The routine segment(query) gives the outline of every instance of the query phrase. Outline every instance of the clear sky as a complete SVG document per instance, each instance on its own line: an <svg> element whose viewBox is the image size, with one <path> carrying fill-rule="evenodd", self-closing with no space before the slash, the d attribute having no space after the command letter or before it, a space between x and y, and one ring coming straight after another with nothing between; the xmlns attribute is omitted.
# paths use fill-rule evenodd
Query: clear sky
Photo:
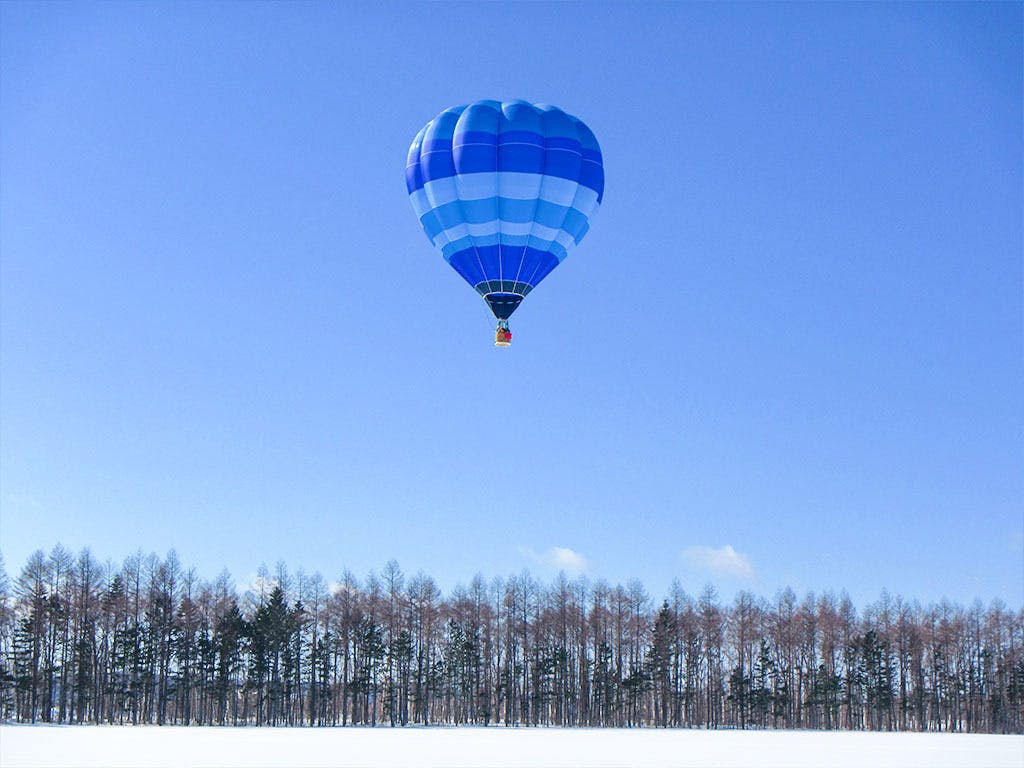
<svg viewBox="0 0 1024 768"><path fill-rule="evenodd" d="M0 7L0 547L13 577L34 548L89 546L100 559L170 549L211 579L225 566L241 584L265 561L336 578L344 566L361 575L395 557L407 573L423 569L447 588L473 576L565 568L614 581L637 577L658 597L676 576L693 593L711 580L727 600L736 589L846 590L862 605L883 589L922 599L1024 601L1024 369L1022 351L1022 4L470 4L3 3ZM606 197L586 239L513 316L514 346L496 350L490 310L432 248L413 215L402 178L409 141L443 108L487 97L553 103L586 121L603 145Z"/></svg>

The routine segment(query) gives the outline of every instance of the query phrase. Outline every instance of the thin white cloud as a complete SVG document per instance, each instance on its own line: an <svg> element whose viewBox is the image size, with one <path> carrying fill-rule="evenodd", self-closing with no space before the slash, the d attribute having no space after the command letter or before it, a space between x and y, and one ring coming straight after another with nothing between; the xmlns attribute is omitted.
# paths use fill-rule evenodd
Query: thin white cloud
<svg viewBox="0 0 1024 768"><path fill-rule="evenodd" d="M589 566L585 557L581 554L569 548L559 547L555 547L546 552L546 557L552 565L560 570L564 570L568 573L577 575L587 570Z"/></svg>
<svg viewBox="0 0 1024 768"><path fill-rule="evenodd" d="M691 546L683 550L682 557L691 569L716 576L721 576L753 581L756 577L755 569L747 556L737 551L730 545L725 545L719 548L703 546Z"/></svg>
<svg viewBox="0 0 1024 768"><path fill-rule="evenodd" d="M580 575L589 570L589 563L585 556L567 547L553 547L542 553L538 553L528 548L520 548L520 553L528 558L538 565L558 571L565 571L567 575L575 576Z"/></svg>
<svg viewBox="0 0 1024 768"><path fill-rule="evenodd" d="M1008 545L1011 552L1020 553L1024 553L1024 534L1017 532L1008 537Z"/></svg>
<svg viewBox="0 0 1024 768"><path fill-rule="evenodd" d="M6 493L3 499L12 506L25 509L37 509L40 505L36 497L30 494L14 493Z"/></svg>
<svg viewBox="0 0 1024 768"><path fill-rule="evenodd" d="M274 588L279 585L276 578L271 576L262 576L257 573L252 573L246 580L248 585L247 589L247 593L254 598L258 598L261 594L265 597L269 597Z"/></svg>

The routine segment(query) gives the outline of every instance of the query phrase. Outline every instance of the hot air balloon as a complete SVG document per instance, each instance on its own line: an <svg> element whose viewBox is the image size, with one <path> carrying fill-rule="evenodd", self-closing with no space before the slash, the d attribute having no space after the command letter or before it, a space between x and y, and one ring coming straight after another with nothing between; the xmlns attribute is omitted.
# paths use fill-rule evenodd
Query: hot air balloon
<svg viewBox="0 0 1024 768"><path fill-rule="evenodd" d="M451 266L482 296L498 321L495 345L508 346L511 341L508 319L525 297L559 264L586 233L603 197L604 175L601 151L593 134L582 121L550 105L486 100L446 109L421 129L410 146L406 171L407 189L415 212L428 238Z"/></svg>

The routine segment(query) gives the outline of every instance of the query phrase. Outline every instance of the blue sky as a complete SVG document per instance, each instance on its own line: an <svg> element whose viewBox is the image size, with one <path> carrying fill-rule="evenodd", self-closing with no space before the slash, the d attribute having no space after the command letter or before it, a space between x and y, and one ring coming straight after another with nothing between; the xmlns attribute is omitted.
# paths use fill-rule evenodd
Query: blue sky
<svg viewBox="0 0 1024 768"><path fill-rule="evenodd" d="M344 566L361 575L395 557L407 572L428 571L446 588L469 577L565 567L614 581L637 577L657 596L677 577L692 592L711 580L727 598L737 589L847 590L862 605L883 589L923 599L1024 601L1024 364L1022 360L1022 4L912 4L36 4L2 3L0 14L0 546L12 576L35 548L90 546L101 558L172 548L209 578L226 566L239 582L276 559L335 579ZM585 120L603 146L607 183L604 203L585 240L515 313L512 349L494 349L488 308L431 247L414 218L403 184L406 149L420 127L444 108L487 97L553 103Z"/></svg>

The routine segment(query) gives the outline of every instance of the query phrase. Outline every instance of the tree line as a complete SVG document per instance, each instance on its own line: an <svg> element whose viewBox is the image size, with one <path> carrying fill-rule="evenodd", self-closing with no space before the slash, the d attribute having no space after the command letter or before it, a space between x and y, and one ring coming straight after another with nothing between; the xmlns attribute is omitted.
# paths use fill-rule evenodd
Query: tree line
<svg viewBox="0 0 1024 768"><path fill-rule="evenodd" d="M136 553L119 565L98 562L88 549L76 555L57 545L48 555L37 550L12 581L0 566L0 719L15 722L289 726L448 724L539 726L865 729L1020 733L1024 724L1024 609L1012 610L999 601L965 607L947 601L927 606L886 594L859 611L845 594L797 595L785 588L769 600L744 591L726 604L710 585L694 596L675 583L665 597L653 599L638 580L622 585L560 576L544 584L527 572L504 579L478 576L444 596L430 575L405 576L395 561L360 580L347 571L330 584L321 575L262 567L254 583L240 593L226 571L213 581L202 580L171 552L164 558Z"/></svg>

